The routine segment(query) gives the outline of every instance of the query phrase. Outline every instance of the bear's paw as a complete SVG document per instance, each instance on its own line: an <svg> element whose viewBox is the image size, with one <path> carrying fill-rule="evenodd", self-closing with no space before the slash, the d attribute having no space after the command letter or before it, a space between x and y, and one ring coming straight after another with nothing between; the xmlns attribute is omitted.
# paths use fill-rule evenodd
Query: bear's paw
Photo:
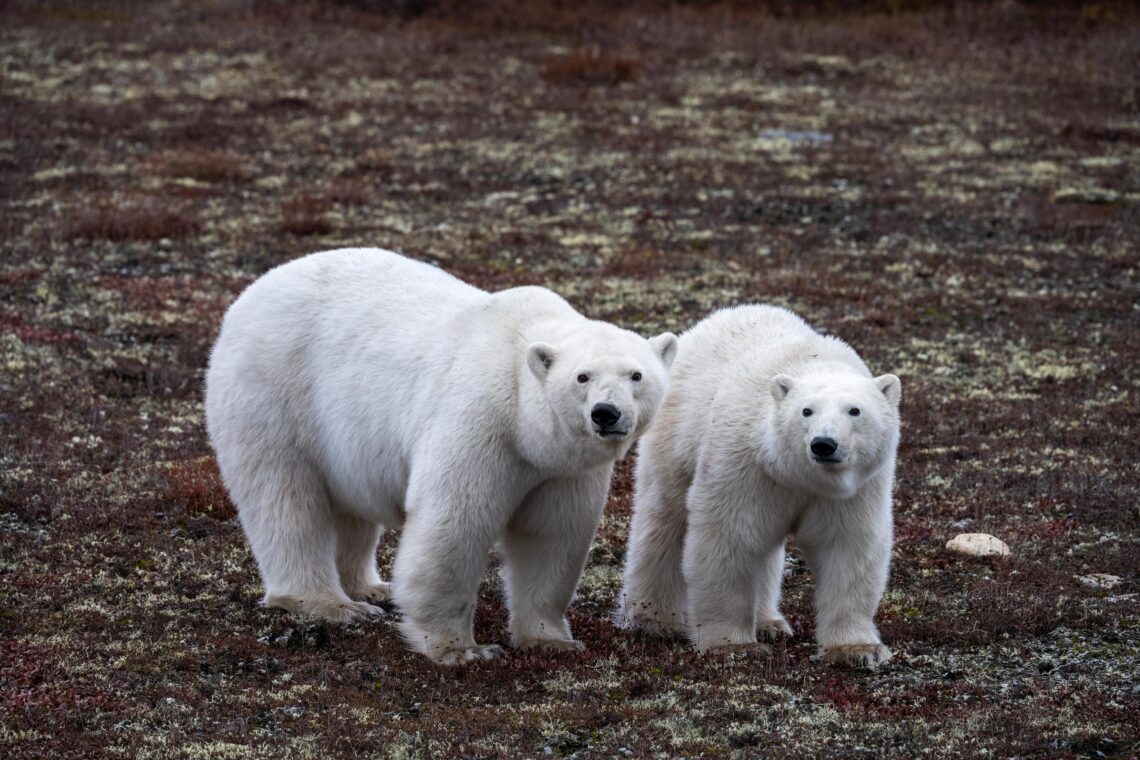
<svg viewBox="0 0 1140 760"><path fill-rule="evenodd" d="M771 653L772 649L766 644L757 641L748 643L726 643L721 645L711 646L704 650L707 654L723 656L728 656L733 658L740 657L759 657L766 656Z"/></svg>
<svg viewBox="0 0 1140 760"><path fill-rule="evenodd" d="M333 622L348 624L360 622L385 616L387 613L381 608L362 601L357 601L349 603L329 602L317 602L307 606L306 612Z"/></svg>
<svg viewBox="0 0 1140 760"><path fill-rule="evenodd" d="M278 608L309 615L324 619L334 623L349 624L387 615L383 609L362 601L350 601L346 602L335 599L304 598L288 595L269 595L262 602L263 606Z"/></svg>
<svg viewBox="0 0 1140 760"><path fill-rule="evenodd" d="M442 650L431 655L431 659L438 664L450 667L466 664L482 660L491 660L504 655L504 649L498 645L475 645L471 647Z"/></svg>
<svg viewBox="0 0 1140 760"><path fill-rule="evenodd" d="M757 630L758 636L767 641L776 641L784 637L790 637L794 635L794 630L790 625L783 617L766 620L758 620L757 625Z"/></svg>
<svg viewBox="0 0 1140 760"><path fill-rule="evenodd" d="M390 584L386 582L381 582L376 584L369 584L349 591L349 596L356 600L374 603L388 601L391 597L391 591Z"/></svg>
<svg viewBox="0 0 1140 760"><path fill-rule="evenodd" d="M627 610L618 610L613 614L612 619L615 626L624 630L644 632L649 635L669 640L676 639L683 639L686 635L685 618L682 613L660 611L647 604L635 605L627 605Z"/></svg>
<svg viewBox="0 0 1140 760"><path fill-rule="evenodd" d="M872 669L887 662L891 657L891 652L884 644L851 644L838 646L821 648L821 658L826 663L848 667Z"/></svg>
<svg viewBox="0 0 1140 760"><path fill-rule="evenodd" d="M585 645L580 641L573 639L541 638L530 638L521 640L515 643L514 648L522 650L538 650L551 652L564 651L581 652L585 650Z"/></svg>

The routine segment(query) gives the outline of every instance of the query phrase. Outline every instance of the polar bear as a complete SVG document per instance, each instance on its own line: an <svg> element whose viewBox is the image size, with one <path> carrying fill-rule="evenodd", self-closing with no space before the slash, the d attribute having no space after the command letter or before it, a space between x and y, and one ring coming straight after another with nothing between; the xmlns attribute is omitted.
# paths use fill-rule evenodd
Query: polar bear
<svg viewBox="0 0 1140 760"><path fill-rule="evenodd" d="M316 253L284 264L255 281L228 309L209 363L205 402L208 433L265 585L264 604L345 622L376 614L374 602L390 596L403 615L399 628L409 646L439 663L454 664L499 655L502 648L475 643L472 630L473 606L492 546L501 544L512 646L580 650L565 617L607 496L612 468L648 426L664 395L678 339L668 332L649 340L610 324L589 320L548 289L527 286L488 294L432 266L380 249L346 249ZM390 587L377 574L376 548L383 527L402 527Z"/></svg>
<svg viewBox="0 0 1140 760"><path fill-rule="evenodd" d="M639 445L634 509L622 591L616 616L620 624L664 635L684 633L699 650L764 647L757 642L757 630L769 637L793 632L778 609L786 536L793 533L816 579L816 638L824 661L874 667L890 657L872 620L886 585L892 540L891 496L899 437L900 380L892 373L874 377L853 349L839 339L818 334L792 312L772 306L745 305L716 312L682 335L668 393L653 427Z"/></svg>

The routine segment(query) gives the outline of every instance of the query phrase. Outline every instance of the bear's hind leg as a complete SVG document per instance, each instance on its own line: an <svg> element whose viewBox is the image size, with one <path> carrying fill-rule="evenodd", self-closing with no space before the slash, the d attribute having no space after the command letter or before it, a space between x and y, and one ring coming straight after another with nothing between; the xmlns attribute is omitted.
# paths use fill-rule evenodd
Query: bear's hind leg
<svg viewBox="0 0 1140 760"><path fill-rule="evenodd" d="M749 650L767 652L770 648L757 641L757 594L764 568L770 575L775 563L769 558L784 539L783 531L763 519L766 512L752 497L754 489L742 489L730 478L722 477L714 471L708 471L696 479L688 494L688 523L683 556L683 572L687 587L688 607L687 622L690 640L699 651L722 650L726 651ZM763 563L756 561L761 557L770 559Z"/></svg>
<svg viewBox="0 0 1140 760"><path fill-rule="evenodd" d="M653 453L646 447L641 454L637 470L637 483L622 585L614 621L621 627L644 630L652 634L665 637L683 635L685 630L685 584L682 572L682 555L686 531L686 483L654 466Z"/></svg>
<svg viewBox="0 0 1140 760"><path fill-rule="evenodd" d="M342 588L352 600L376 603L390 599L390 584L381 580L377 567L376 551L383 527L367 520L339 511L333 511L333 518L337 539L337 566Z"/></svg>
<svg viewBox="0 0 1140 760"><path fill-rule="evenodd" d="M772 641L793 634L793 630L779 610L779 603L783 578L785 551L784 542L759 561L756 609L756 628L761 639Z"/></svg>
<svg viewBox="0 0 1140 760"><path fill-rule="evenodd" d="M350 622L379 613L379 608L350 599L341 588L336 563L337 539L327 495L316 473L297 465L298 457L278 457L286 465L271 473L261 472L254 482L256 486L243 493L235 493L240 519L259 567L265 587L264 605L313 615L336 622Z"/></svg>

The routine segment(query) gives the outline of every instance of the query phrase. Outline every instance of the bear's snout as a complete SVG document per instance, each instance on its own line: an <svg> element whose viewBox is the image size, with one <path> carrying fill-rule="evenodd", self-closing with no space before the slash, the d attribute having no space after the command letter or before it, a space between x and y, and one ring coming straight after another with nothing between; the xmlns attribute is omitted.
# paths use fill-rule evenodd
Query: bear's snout
<svg viewBox="0 0 1140 760"><path fill-rule="evenodd" d="M834 462L839 460L834 456L838 448L838 443L833 438L822 436L817 436L810 442L810 449L813 456L817 461L826 462Z"/></svg>
<svg viewBox="0 0 1140 760"><path fill-rule="evenodd" d="M599 433L603 435L612 434L623 434L627 431L613 429L614 425L619 421L622 415L619 409L612 404L604 402L595 405L591 412L591 419L597 427Z"/></svg>

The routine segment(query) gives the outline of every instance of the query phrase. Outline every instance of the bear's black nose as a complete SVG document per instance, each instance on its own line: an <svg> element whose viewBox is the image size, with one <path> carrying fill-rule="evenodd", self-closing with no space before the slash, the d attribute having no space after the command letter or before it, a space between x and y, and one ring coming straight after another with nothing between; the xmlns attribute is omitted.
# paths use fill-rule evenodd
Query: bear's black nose
<svg viewBox="0 0 1140 760"><path fill-rule="evenodd" d="M614 425L621 417L621 413L614 405L607 403L599 403L593 407L591 414L592 421L602 429L608 428Z"/></svg>
<svg viewBox="0 0 1140 760"><path fill-rule="evenodd" d="M810 445L810 449L813 455L822 458L827 458L832 456L838 448L837 442L833 438L819 436L814 438Z"/></svg>

